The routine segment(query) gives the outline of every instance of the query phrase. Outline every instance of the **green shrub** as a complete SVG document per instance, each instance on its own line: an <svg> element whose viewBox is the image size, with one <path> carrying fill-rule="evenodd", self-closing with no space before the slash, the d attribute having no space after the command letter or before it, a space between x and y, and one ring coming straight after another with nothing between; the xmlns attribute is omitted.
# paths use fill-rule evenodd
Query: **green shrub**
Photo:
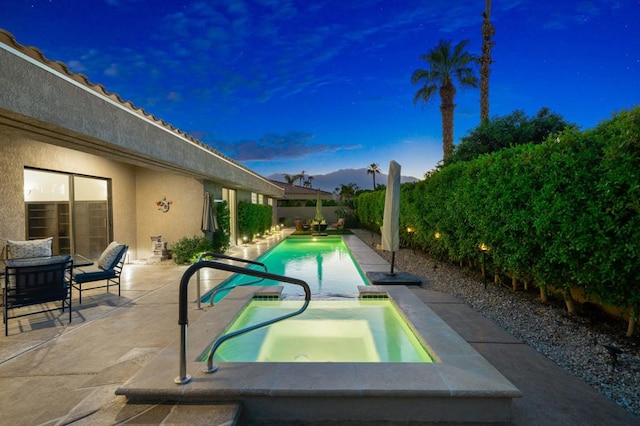
<svg viewBox="0 0 640 426"><path fill-rule="evenodd" d="M240 202L238 205L238 228L241 236L253 239L256 235L264 233L271 228L272 222L272 210L271 206L262 204L255 204L247 202Z"/></svg>
<svg viewBox="0 0 640 426"><path fill-rule="evenodd" d="M478 265L483 257L478 245L483 243L491 247L486 259L491 268L517 279L533 282L543 290L548 288L562 291L569 309L572 305L569 291L577 287L598 301L627 309L633 319L640 315L640 171L640 106L628 111L622 111L593 129L584 131L569 126L557 134L555 125L564 126L562 121L546 114L540 115L541 124L526 129L528 134L551 135L542 143L523 143L522 129L498 129L504 146L509 140L509 132L514 130L513 140L519 143L511 148L502 146L496 151L444 166L419 183L401 185L400 233L407 225L415 229L411 245L451 260ZM356 212L363 226L378 232L383 219L384 190L359 194L355 200Z"/></svg>
<svg viewBox="0 0 640 426"><path fill-rule="evenodd" d="M212 241L202 236L193 236L192 238L184 237L172 245L171 249L173 258L176 264L192 263L195 257L195 261L202 252L214 251L214 246Z"/></svg>
<svg viewBox="0 0 640 426"><path fill-rule="evenodd" d="M227 251L230 245L230 212L226 200L216 204L216 216L219 229L212 233L212 251L219 253L223 253Z"/></svg>

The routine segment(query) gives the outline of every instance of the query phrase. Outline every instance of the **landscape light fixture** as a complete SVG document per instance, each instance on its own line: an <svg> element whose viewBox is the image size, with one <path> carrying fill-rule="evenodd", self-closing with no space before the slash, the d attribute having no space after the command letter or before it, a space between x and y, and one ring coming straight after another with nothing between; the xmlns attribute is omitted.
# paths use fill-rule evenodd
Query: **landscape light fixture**
<svg viewBox="0 0 640 426"><path fill-rule="evenodd" d="M415 251L413 248L413 234L417 231L412 227L410 226L406 228L406 231L408 235L409 244L411 248Z"/></svg>
<svg viewBox="0 0 640 426"><path fill-rule="evenodd" d="M480 243L479 247L482 252L482 262L483 278L484 286L485 290L487 288L486 273L485 255L490 249L491 248L484 243Z"/></svg>

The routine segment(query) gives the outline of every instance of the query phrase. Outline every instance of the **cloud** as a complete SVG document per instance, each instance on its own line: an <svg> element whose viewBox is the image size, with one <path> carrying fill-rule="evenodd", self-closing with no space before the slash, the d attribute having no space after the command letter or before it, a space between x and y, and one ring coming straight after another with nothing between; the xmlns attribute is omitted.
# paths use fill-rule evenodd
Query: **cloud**
<svg viewBox="0 0 640 426"><path fill-rule="evenodd" d="M605 13L617 10L620 6L620 2L613 2L606 0L586 0L575 3L559 3L553 7L553 12L548 15L547 21L543 23L543 28L551 30L561 30L570 28L577 24L582 25L589 23L599 16Z"/></svg>
<svg viewBox="0 0 640 426"><path fill-rule="evenodd" d="M178 92L172 91L168 93L167 92L166 98L167 100L172 101L179 101L182 99L182 95Z"/></svg>
<svg viewBox="0 0 640 426"><path fill-rule="evenodd" d="M247 139L234 142L215 141L209 144L221 152L239 161L257 161L290 159L303 158L312 155L316 155L325 154L347 149L355 149L357 146L349 146L325 144L313 144L312 141L315 135L303 132L291 132L283 135L277 134L269 134L257 139Z"/></svg>
<svg viewBox="0 0 640 426"><path fill-rule="evenodd" d="M86 68L81 61L77 60L72 60L67 62L69 69L73 71L78 73L82 73L86 71Z"/></svg>
<svg viewBox="0 0 640 426"><path fill-rule="evenodd" d="M108 76L113 77L117 76L119 73L119 69L117 64L113 63L112 63L104 70L104 74Z"/></svg>

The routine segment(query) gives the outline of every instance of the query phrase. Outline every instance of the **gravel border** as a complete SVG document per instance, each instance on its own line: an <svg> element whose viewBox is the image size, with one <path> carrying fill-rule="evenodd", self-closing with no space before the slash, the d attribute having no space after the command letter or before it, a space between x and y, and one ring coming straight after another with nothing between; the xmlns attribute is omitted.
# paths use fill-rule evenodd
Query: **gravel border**
<svg viewBox="0 0 640 426"><path fill-rule="evenodd" d="M600 393L635 415L640 415L640 331L630 338L626 337L626 322L598 312L582 312L573 316L568 314L562 301L550 298L548 303L541 303L537 290L512 292L511 286L495 285L490 281L485 291L480 271L462 268L435 260L424 252L404 248L395 253L395 264L397 269L419 276L430 290L451 294L461 299L481 315L493 321L512 335L530 346L566 370L581 378ZM350 230L363 241L373 247L380 243L380 235L364 230ZM612 345L623 352L612 357L604 345ZM376 251L389 262L392 255L388 252Z"/></svg>

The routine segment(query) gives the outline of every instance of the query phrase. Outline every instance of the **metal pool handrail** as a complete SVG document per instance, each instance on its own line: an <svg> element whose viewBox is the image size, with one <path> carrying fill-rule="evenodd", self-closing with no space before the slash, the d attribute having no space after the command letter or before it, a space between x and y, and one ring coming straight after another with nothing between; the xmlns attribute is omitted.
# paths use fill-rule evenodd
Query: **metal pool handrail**
<svg viewBox="0 0 640 426"><path fill-rule="evenodd" d="M173 380L177 384L186 384L190 382L191 376L186 373L186 357L188 314L188 284L191 277L198 271L203 268L210 268L222 270L234 273L264 278L280 282L288 283L301 286L305 292L305 300L303 305L298 311L240 330L230 333L219 338L214 344L210 352L207 363L207 372L212 373L218 369L212 365L213 355L215 351L223 342L246 332L254 330L284 319L300 314L306 309L311 299L311 291L307 283L303 280L237 266L211 261L206 261L202 260L192 265L184 272L180 282L179 295L179 324L181 327L180 356L180 375Z"/></svg>
<svg viewBox="0 0 640 426"><path fill-rule="evenodd" d="M202 261L207 257L211 257L220 259L224 259L241 262L254 265L261 266L265 272L268 272L266 265L264 263L255 261L226 255L214 252L206 252L199 255L198 262ZM198 269L197 276L197 310L201 309L201 295L200 276L200 272ZM222 290L221 288L220 290L216 290L212 293L210 301L210 306L212 306L214 297L217 292ZM248 285L257 283L263 280L263 278L249 283L242 284L244 285Z"/></svg>

